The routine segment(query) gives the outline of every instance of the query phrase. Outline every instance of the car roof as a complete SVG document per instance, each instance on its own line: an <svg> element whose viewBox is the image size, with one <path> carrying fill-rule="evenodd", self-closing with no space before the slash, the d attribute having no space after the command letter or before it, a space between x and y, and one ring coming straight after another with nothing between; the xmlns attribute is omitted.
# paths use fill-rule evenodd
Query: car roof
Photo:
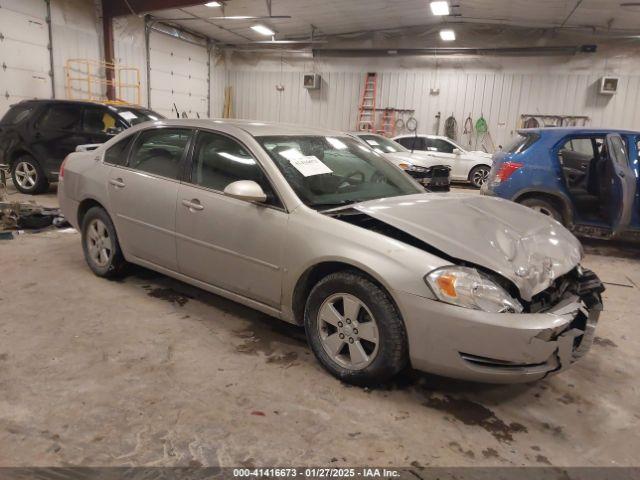
<svg viewBox="0 0 640 480"><path fill-rule="evenodd" d="M229 119L164 119L153 123L156 125L162 125L179 127L206 128L212 128L224 126L237 128L243 130L253 136L288 136L292 135L309 136L345 136L346 134L340 131L295 124L256 121L252 120Z"/></svg>
<svg viewBox="0 0 640 480"><path fill-rule="evenodd" d="M112 103L96 101L82 100L53 99L28 99L15 104L16 105L36 103L41 104L68 104L89 105L93 106L97 105L107 107L112 107L119 110L122 109L148 111L152 111L145 107L139 105L127 104Z"/></svg>
<svg viewBox="0 0 640 480"><path fill-rule="evenodd" d="M545 135L563 136L572 134L577 135L605 134L614 133L633 135L640 135L640 132L636 131L620 129L592 128L586 127L546 127L540 128L519 129L518 132L529 133L534 133L547 136Z"/></svg>

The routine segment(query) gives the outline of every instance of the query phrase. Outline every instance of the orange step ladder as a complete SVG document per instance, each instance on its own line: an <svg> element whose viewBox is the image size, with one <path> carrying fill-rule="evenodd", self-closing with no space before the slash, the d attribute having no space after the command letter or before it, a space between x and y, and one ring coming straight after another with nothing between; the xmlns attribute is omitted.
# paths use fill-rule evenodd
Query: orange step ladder
<svg viewBox="0 0 640 480"><path fill-rule="evenodd" d="M361 96L358 114L358 119L356 127L356 131L369 131L371 132L375 130L376 94L377 96L377 74L374 72L369 72L366 76L363 90Z"/></svg>

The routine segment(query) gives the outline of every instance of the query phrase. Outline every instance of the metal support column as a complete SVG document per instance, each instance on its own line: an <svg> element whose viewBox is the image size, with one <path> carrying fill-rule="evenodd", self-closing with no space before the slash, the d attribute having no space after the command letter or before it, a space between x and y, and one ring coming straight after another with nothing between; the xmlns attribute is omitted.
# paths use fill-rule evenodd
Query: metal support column
<svg viewBox="0 0 640 480"><path fill-rule="evenodd" d="M55 99L56 98L55 87L55 73L54 66L53 43L52 22L51 13L51 9L50 0L45 0L47 16L46 19L48 27L48 45L50 64L50 70L49 74L51 81L52 98Z"/></svg>
<svg viewBox="0 0 640 480"><path fill-rule="evenodd" d="M207 65L208 70L207 81L208 88L207 97L208 101L207 108L207 118L211 118L211 76L211 67L212 63L211 60L211 56L213 48L213 42L209 39L207 39L207 56L208 54Z"/></svg>
<svg viewBox="0 0 640 480"><path fill-rule="evenodd" d="M151 70L150 47L150 39L151 25L152 21L150 15L145 15L145 43L146 65L147 107L151 110L151 82L150 84L151 76Z"/></svg>

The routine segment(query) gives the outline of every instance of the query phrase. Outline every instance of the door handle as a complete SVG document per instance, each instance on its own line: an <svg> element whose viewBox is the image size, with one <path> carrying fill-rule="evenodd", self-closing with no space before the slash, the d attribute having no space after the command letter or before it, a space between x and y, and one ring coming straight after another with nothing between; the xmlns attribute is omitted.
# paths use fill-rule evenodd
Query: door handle
<svg viewBox="0 0 640 480"><path fill-rule="evenodd" d="M123 188L126 186L122 179L120 178L116 178L118 179L110 179L109 182L112 185L117 188Z"/></svg>
<svg viewBox="0 0 640 480"><path fill-rule="evenodd" d="M200 202L199 200L195 199L191 200L188 200L184 199L186 200L182 200L182 205L188 208L192 211L201 211L205 208L204 207Z"/></svg>

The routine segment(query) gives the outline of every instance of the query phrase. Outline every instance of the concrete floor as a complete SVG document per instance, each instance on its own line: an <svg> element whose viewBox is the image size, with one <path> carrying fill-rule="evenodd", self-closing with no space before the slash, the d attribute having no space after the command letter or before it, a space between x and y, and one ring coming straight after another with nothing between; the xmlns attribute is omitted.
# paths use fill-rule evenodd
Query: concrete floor
<svg viewBox="0 0 640 480"><path fill-rule="evenodd" d="M495 466L523 465L592 466L636 465L640 442L639 368L640 262L638 252L601 243L587 245L586 266L596 271L607 284L604 309L593 350L582 362L563 374L529 385L503 386L472 384L408 371L386 389L370 390L345 386L323 371L304 342L303 331L231 302L142 269L120 282L98 279L85 265L77 232L52 231L0 241L0 466L138 465L279 466L295 465L376 466ZM52 193L36 198L41 204L56 204Z"/></svg>

